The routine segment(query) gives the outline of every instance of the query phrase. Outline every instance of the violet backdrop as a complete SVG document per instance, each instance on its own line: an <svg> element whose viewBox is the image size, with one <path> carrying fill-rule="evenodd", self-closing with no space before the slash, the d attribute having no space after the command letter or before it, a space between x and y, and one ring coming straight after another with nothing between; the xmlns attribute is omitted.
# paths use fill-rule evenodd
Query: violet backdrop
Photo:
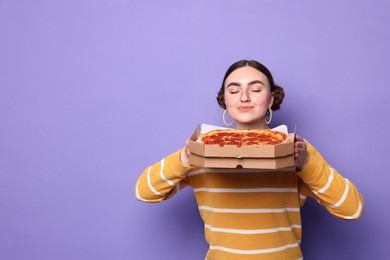
<svg viewBox="0 0 390 260"><path fill-rule="evenodd" d="M223 75L230 64L240 59L257 59L269 67L277 83L284 87L286 94L282 109L274 114L273 126L285 123L311 142L333 166L354 183L363 195L366 203L363 218L357 221L343 221L329 214L315 202L309 200L303 209L303 252L306 259L384 259L390 243L390 210L388 205L389 133L390 92L388 87L390 51L389 1L365 0L290 1L284 0L147 1L135 0L21 1L0 0L0 259L11 260L118 259L204 259L207 248L203 234L203 227L191 189L184 189L170 200L157 204L147 204L136 201L134 194L135 182L144 168L180 148L199 122L222 125L222 112L215 100Z"/></svg>

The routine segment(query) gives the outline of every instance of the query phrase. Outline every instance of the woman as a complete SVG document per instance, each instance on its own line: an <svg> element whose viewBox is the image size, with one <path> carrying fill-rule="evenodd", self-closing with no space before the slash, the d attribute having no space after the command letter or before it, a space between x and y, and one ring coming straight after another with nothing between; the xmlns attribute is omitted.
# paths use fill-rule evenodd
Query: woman
<svg viewBox="0 0 390 260"><path fill-rule="evenodd" d="M168 199L182 188L189 186L193 188L201 216L205 224L205 237L210 246L205 259L303 259L300 248L301 236L301 226L300 209L308 196L314 198L332 214L343 219L359 219L363 212L364 203L361 195L350 181L344 178L322 158L315 148L302 138L297 136L295 142L294 152L296 172L244 169L213 169L190 166L188 145L144 170L136 185L136 196L138 200L149 202L157 202ZM227 111L236 123L236 129L267 129L273 111L279 109L284 97L283 89L279 86L275 85L270 71L263 65L256 61L241 60L233 64L227 71L217 98L219 105L225 109L223 120L226 124L225 115Z"/></svg>

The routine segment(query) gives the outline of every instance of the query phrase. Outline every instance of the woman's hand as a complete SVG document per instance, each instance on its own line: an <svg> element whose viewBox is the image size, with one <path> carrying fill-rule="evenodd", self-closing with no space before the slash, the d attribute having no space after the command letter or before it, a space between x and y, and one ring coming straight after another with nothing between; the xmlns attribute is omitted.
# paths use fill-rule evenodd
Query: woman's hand
<svg viewBox="0 0 390 260"><path fill-rule="evenodd" d="M309 154L305 140L301 137L297 135L295 136L294 151L294 156L295 164L297 171L299 171L303 169L306 166L310 159L311 155Z"/></svg>
<svg viewBox="0 0 390 260"><path fill-rule="evenodd" d="M189 140L187 140L184 147L183 148L181 152L181 154L180 158L181 162L185 167L189 167L191 166L189 160L190 153L189 148Z"/></svg>

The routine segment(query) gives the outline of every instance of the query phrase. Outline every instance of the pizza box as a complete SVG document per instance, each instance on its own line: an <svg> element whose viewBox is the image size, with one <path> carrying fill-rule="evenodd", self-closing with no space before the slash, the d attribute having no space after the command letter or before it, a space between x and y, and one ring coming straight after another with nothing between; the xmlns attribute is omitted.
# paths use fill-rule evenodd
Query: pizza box
<svg viewBox="0 0 390 260"><path fill-rule="evenodd" d="M189 141L190 158L189 158L192 165L210 168L244 168L267 169L277 169L288 168L295 169L294 164L294 141L295 133L288 133L287 126L283 125L275 128L273 130L281 131L286 133L291 141L285 143L274 145L243 145L240 147L233 145L226 145L222 147L216 144L211 145L207 144L204 144L198 140L199 135L215 129L229 129L205 124L201 124L196 128Z"/></svg>

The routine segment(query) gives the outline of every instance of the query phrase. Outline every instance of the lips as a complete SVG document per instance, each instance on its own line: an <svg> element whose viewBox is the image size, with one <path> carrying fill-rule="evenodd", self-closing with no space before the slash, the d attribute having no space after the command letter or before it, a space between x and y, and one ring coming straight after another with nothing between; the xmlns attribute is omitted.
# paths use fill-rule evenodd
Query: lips
<svg viewBox="0 0 390 260"><path fill-rule="evenodd" d="M242 112L246 112L251 110L252 108L253 110L253 106L239 106L237 109Z"/></svg>

